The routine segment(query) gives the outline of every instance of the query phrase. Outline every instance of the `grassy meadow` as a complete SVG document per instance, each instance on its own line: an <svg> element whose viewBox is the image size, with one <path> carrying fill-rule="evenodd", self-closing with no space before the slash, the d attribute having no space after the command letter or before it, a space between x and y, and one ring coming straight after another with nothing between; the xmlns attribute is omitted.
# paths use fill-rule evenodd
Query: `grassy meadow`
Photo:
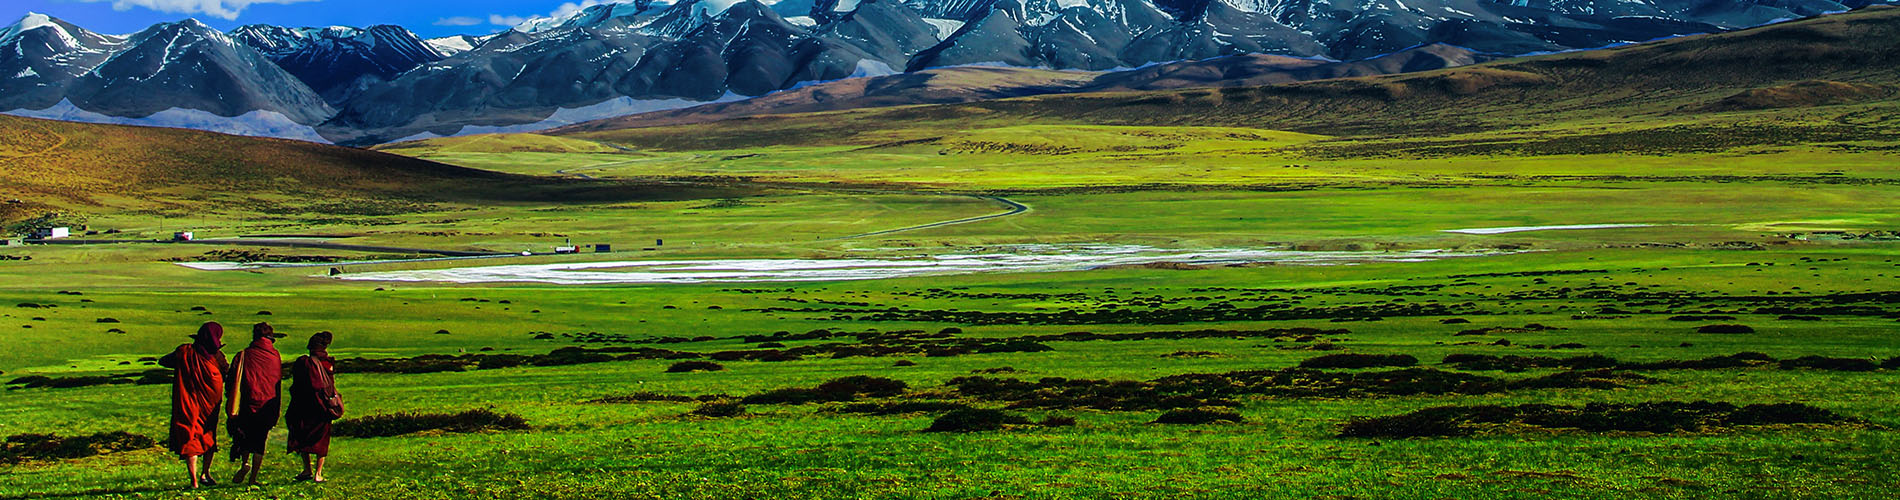
<svg viewBox="0 0 1900 500"><path fill-rule="evenodd" d="M1854 99L1777 107L1709 105L1791 90L1786 79L1852 77L1846 69L1742 80L1735 70L1688 76L1671 92L1612 91L1578 75L1602 66L1634 80L1719 36L1409 75L1260 88L1071 96L764 117L671 127L448 138L343 152L319 148L259 157L288 173L193 181L202 172L139 144L266 147L202 134L0 120L17 133L0 136L0 195L22 197L6 218L48 209L79 211L109 244L0 246L0 437L0 498L1418 498L1889 498L1900 483L1900 234L1900 126L1890 94L1860 88ZM491 411L521 417L526 426L445 425L380 435L361 419L334 441L329 484L296 483L294 456L272 454L263 484L183 492L178 464L160 447L81 444L57 453L27 450L35 435L83 436L120 431L163 440L169 390L151 363L206 320L225 323L232 353L248 323L270 321L293 357L309 333L332 330L350 418ZM532 281L470 283L339 280L326 275L489 266L732 259L905 259L1018 252L1025 246L1133 245L1188 253L1217 249L1385 252L1447 250L1484 256L1323 264L1155 262L1063 272L969 273L872 280L563 285ZM97 182L57 168L103 158L142 168ZM310 266L203 271L178 265L211 261L302 262ZM391 250L265 247L245 237L395 248ZM1450 230L1592 224L1633 226L1475 234ZM531 255L415 261L432 250ZM613 253L549 254L564 243L614 245ZM182 229L213 243L157 243ZM718 371L684 371L683 362L717 362Z"/></svg>
<svg viewBox="0 0 1900 500"><path fill-rule="evenodd" d="M1652 380L1474 394L1235 395L1240 423L1153 424L1162 409L1102 409L1076 404L1009 409L1025 418L1072 417L1076 425L964 433L923 432L943 411L850 414L850 404L954 401L986 409L1015 405L958 392L954 378L1155 380L1174 375L1288 369L1322 354L1409 354L1428 370L1516 380L1568 372L1551 366L1504 373L1441 363L1447 355L1605 356L1629 363L1685 361L1757 351L1780 361L1807 356L1884 360L1898 357L1900 250L1871 232L1894 228L1891 155L1801 144L1765 154L1479 156L1321 160L1297 147L1347 148L1351 142L1269 131L1185 129L1148 151L1139 130L1056 127L1070 144L1102 138L1093 151L1037 149L1032 132L966 133L997 150L956 156L958 175L921 174L945 146L854 152L803 146L721 161L737 152L440 152L421 157L532 175L668 182L723 175L756 192L701 200L477 205L446 202L390 214L259 216L235 209L168 221L215 235L310 233L353 244L543 252L561 240L617 243L623 252L443 263L348 264L349 272L454 266L638 259L900 256L1028 243L1119 243L1171 248L1283 247L1316 250L1515 249L1523 253L1421 262L1329 266L1137 267L1063 273L981 274L852 282L586 286L346 282L322 278L323 267L206 272L159 261L197 258L214 245L32 246L7 252L34 259L0 264L0 303L50 305L2 313L5 378L138 373L202 321L271 322L295 340L318 329L338 332L337 357L370 359L545 354L560 348L660 348L691 354L848 346L851 338L790 340L769 348L738 337L788 332L941 332L976 343L1084 331L1111 335L1204 330L1345 329L1317 341L1249 336L1111 341L1040 341L1051 351L719 361L724 371L668 374L672 359L635 359L421 373L344 373L338 378L356 416L487 408L524 417L531 429L337 438L329 485L292 484L294 456L273 456L266 486L204 489L204 497L367 497L940 498L1261 497L1412 498L1626 497L1879 498L1895 484L1893 368L1851 372L1760 363L1737 368L1632 370ZM1802 403L1856 419L1852 422L1642 432L1506 426L1463 437L1337 438L1345 421L1440 406L1705 401L1745 404ZM112 384L70 388L14 386L0 395L10 413L0 434L125 431L163 437L165 385ZM0 497L174 495L179 473L161 448L9 464ZM695 417L696 401L595 402L635 394L737 399L859 374L904 381L904 393L843 402L747 404L739 417ZM999 212L1003 207L962 194L1000 194L1032 210L1000 219L853 239L836 237ZM1653 224L1657 226L1481 235L1443 232L1449 229L1596 223ZM158 237L161 229L140 214L95 216L94 227ZM268 248L269 256L378 258L349 251ZM1226 310L1292 305L1300 314L1233 315ZM1716 323L1749 325L1753 334L1697 333ZM1066 173L1113 161L1087 181ZM1392 366L1327 371L1380 373ZM1191 169L1204 179L1168 180Z"/></svg>

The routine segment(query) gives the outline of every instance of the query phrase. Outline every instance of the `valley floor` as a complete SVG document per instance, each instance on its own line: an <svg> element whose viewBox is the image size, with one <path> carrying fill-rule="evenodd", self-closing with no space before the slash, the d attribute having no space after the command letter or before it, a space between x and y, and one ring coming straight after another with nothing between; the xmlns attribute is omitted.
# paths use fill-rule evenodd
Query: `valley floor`
<svg viewBox="0 0 1900 500"><path fill-rule="evenodd" d="M290 355L310 332L333 331L351 417L488 410L523 417L527 427L470 425L338 438L328 485L292 483L292 456L272 455L267 486L209 488L203 497L502 498L1887 498L1900 483L1900 411L1892 379L1900 372L1900 169L1893 136L1699 148L1603 141L1601 128L1553 129L1535 137L1333 138L1251 129L1033 125L1033 129L891 132L890 143L576 153L430 150L441 142L391 150L477 168L650 185L715 185L728 191L700 198L393 203L353 214L315 204L213 204L188 212L157 206L95 215L90 226L129 239L162 239L185 227L211 238L262 235L351 244L538 254L467 262L407 261L405 254L157 243L5 247L0 264L0 372L1 435L164 434L167 387L137 381L202 321L273 323ZM497 265L559 267L615 261L875 260L900 261L1080 245L1136 246L1186 253L1231 249L1402 255L1428 249L1479 257L1304 263L1160 261L868 280L571 285L534 280L467 284L346 279ZM178 466L158 447L0 463L0 498L178 496ZM1005 410L1000 431L925 432L960 407ZM317 266L198 271L179 262L304 262ZM547 255L562 244L611 244L614 252ZM1007 217L931 226L1006 211L991 195L1031 208ZM718 362L720 371L669 372L680 361ZM1409 420L1358 420L1450 406ZM737 417L712 414L728 401L744 406ZM1155 423L1196 416L1226 420L1208 423Z"/></svg>

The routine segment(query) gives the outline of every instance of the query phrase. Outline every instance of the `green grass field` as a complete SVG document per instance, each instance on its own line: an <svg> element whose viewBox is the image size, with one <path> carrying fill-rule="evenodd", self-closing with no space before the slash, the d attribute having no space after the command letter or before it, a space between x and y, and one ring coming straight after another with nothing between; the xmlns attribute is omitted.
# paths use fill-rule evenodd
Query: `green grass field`
<svg viewBox="0 0 1900 500"><path fill-rule="evenodd" d="M451 190L458 171L357 150L361 161L451 178L277 191L263 176L231 186L195 185L152 166L142 175L178 182L145 193L84 192L81 180L38 176L60 150L58 133L126 142L113 151L143 151L126 128L95 134L57 127L6 144L2 165L32 205L78 211L114 239L151 240L194 229L202 239L253 236L411 249L537 254L466 261L408 261L409 252L149 242L0 248L0 380L0 435L128 433L164 438L167 386L130 383L204 321L274 324L292 356L311 332L333 331L351 417L489 409L523 417L530 428L336 438L328 485L292 483L294 456L272 455L265 485L184 492L177 462L158 446L71 457L0 458L0 499L23 498L1248 498L1889 498L1900 483L1900 400L1893 389L1900 370L1900 140L1890 97L1772 109L1712 110L1695 107L1738 91L1717 86L1650 95L1578 92L1528 115L1504 114L1523 102L1358 100L1320 91L1366 84L1396 92L1517 75L1492 67L1258 89L1048 98L757 118L712 124L557 135L477 136L388 145L379 151L503 174ZM1062 272L962 273L886 280L593 284L346 281L324 275L634 260L909 259L1107 244L1192 252L1225 249L1380 252L1451 250L1492 254L1415 262L1362 261L1329 265L1147 263ZM1371 437L1341 437L1348 423L1452 405L1474 413L1448 431L1422 424ZM924 432L958 404L1026 418L997 431ZM1300 89L1354 112L1328 123L1297 106L1240 105L1239 96L1280 99ZM314 266L201 272L176 263L233 258L313 261ZM1412 356L1387 366L1296 368L1308 360L1333 354ZM897 379L903 390L835 395L827 382L856 375ZM1239 422L1156 424L1178 407L1234 412ZM1631 223L1640 227L1465 234L1452 229ZM1589 53L1509 62L1564 77L1584 71L1550 62L1611 56ZM1751 418L1692 413L1660 402L1732 403ZM563 242L614 245L614 253L547 254ZM742 402L740 416L694 416L703 402ZM719 372L668 373L686 359L721 363ZM1234 113L1186 119L1166 113L1204 105ZM1505 88L1494 92L1524 101L1565 91ZM1004 217L924 227L1010 211L1003 199L1029 208ZM788 403L785 394L825 394L820 402ZM79 387L37 387L34 376Z"/></svg>
<svg viewBox="0 0 1900 500"><path fill-rule="evenodd" d="M588 175L642 179L731 174L770 187L750 197L681 201L457 206L379 215L262 218L239 211L173 221L214 235L318 233L340 242L437 248L544 251L563 237L583 242L669 241L650 251L504 259L506 264L631 259L879 256L1024 243L1115 243L1186 249L1281 246L1316 250L1521 248L1531 253L1425 262L985 274L856 282L595 286L333 282L315 268L206 272L155 261L218 248L167 244L32 247L8 252L35 258L0 266L0 304L57 304L2 313L5 376L134 373L206 319L237 326L266 319L295 338L322 329L339 333L338 357L396 359L431 354L540 354L560 347L624 345L581 334L720 339L657 346L694 354L759 348L732 337L776 332L963 329L957 338L994 339L1073 332L1128 333L1208 329L1343 328L1329 353L1257 337L1048 343L1049 352L723 362L724 372L674 374L658 359L415 374L345 373L339 379L357 415L492 409L525 417L532 429L337 439L330 485L290 484L294 457L274 455L266 487L214 487L205 496L511 497L1072 498L1126 497L1595 498L1629 497L1882 498L1896 479L1892 369L1858 372L1766 367L1639 372L1658 380L1609 389L1555 388L1468 395L1238 396L1242 424L1151 424L1162 411L1047 407L1012 410L1027 417L1072 416L1078 425L950 434L921 432L941 413L843 414L846 403L750 404L742 417L693 417L694 402L591 403L593 399L637 393L742 396L859 374L906 381L907 395L870 401L957 400L992 409L1008 404L958 396L949 380L1000 366L1020 370L1000 377L1150 380L1175 374L1287 369L1319 354L1409 354L1429 369L1514 379L1559 373L1552 367L1507 374L1439 364L1447 354L1574 356L1594 353L1629 362L1691 360L1743 352L1883 360L1900 356L1894 302L1900 254L1890 240L1838 238L1895 227L1889 155L1800 146L1778 154L1619 155L1319 161L1272 180L1239 177L1251 163L1218 152L1309 145L1316 139L1256 133L1279 145L1202 144L1191 138L1164 154L1228 167L1210 180L1164 181L1182 169L1130 152L1012 150L959 157L968 173L930 182L912 166L938 160L937 150L834 153L837 169L799 161L815 152L704 161L730 152L663 154L673 159L612 167L611 153L460 153L469 165L495 169L527 154L552 155L512 171L532 174L605 163ZM1334 437L1346 420L1443 406L1701 401L1810 404L1866 423L1775 425L1658 433L1503 427L1474 436L1377 439ZM166 399L163 385L8 389L0 434L126 431L162 437ZM179 474L160 448L10 465L1 497L171 495ZM850 240L829 238L1001 211L985 201L931 192L1000 193L1033 209L1007 218ZM1631 222L1658 227L1468 235L1446 229ZM1313 311L1308 319L1233 319L1225 308L1290 303ZM96 216L94 225L157 237L159 226L135 214ZM1127 162L1117 178L1077 181L1061 172L1105 161ZM1462 330L1529 324L1560 329L1457 337ZM1060 311L1115 312L1095 320L1034 324ZM351 264L351 272L487 264ZM1749 324L1752 334L1695 333L1708 323ZM274 255L368 256L316 249L268 249ZM1031 145L1015 130L979 142ZM789 349L836 344L838 340L785 341ZM783 311L829 304L861 312ZM1671 321L1672 317L1705 313L1733 320ZM1130 131L1065 127L1082 137ZM1161 310L1175 315L1157 325L1141 317ZM1453 308L1407 312L1399 303ZM827 180L878 179L828 187Z"/></svg>

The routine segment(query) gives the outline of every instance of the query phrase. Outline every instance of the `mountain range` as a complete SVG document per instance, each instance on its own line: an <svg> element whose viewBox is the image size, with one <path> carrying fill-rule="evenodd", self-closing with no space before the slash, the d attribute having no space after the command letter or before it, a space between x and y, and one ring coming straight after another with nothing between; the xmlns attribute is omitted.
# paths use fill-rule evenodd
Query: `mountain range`
<svg viewBox="0 0 1900 500"><path fill-rule="evenodd" d="M193 20L159 24L129 35L101 35L52 17L32 13L0 31L0 111L31 117L172 126L350 144L480 132L524 131L710 103L751 114L819 94L813 87L874 89L809 110L838 109L901 94L953 100L1101 90L1232 86L1434 69L1509 55L1593 48L1698 33L1717 32L1864 6L1869 0L1378 0L640 0L593 6L565 18L541 19L497 34L424 40L402 26L304 28L252 25L224 33ZM1017 84L949 89L944 74L1010 73ZM879 77L845 85L823 84L853 77ZM767 101L732 102L769 94Z"/></svg>
<svg viewBox="0 0 1900 500"><path fill-rule="evenodd" d="M710 118L685 110L625 117L537 133L561 140L592 142L640 151L724 151L818 147L846 149L827 161L850 163L854 153L869 158L888 148L933 148L966 131L1013 125L1070 125L1148 127L1241 127L1348 137L1358 157L1439 157L1458 150L1470 155L1511 157L1514 151L1538 151L1537 155L1603 154L1668 154L1672 151L1711 151L1747 145L1774 148L1807 142L1830 144L1822 149L1849 151L1893 151L1858 146L1861 142L1899 139L1900 93L1900 7L1884 6L1712 35L1686 37L1607 49L1511 58L1435 70L1263 85L1038 95L957 103L870 107L811 113L777 113L728 119ZM436 140L385 146L389 149L427 150L450 140Z"/></svg>

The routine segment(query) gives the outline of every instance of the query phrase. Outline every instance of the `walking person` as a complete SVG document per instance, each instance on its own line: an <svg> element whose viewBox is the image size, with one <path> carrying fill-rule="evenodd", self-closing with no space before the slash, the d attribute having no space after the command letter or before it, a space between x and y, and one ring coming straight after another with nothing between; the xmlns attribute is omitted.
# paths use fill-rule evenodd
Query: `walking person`
<svg viewBox="0 0 1900 500"><path fill-rule="evenodd" d="M215 435L223 392L226 363L221 353L223 329L216 321L202 324L191 343L182 345L158 361L161 366L174 370L168 443L169 449L184 461L191 489L217 484L211 477L211 464L218 448Z"/></svg>
<svg viewBox="0 0 1900 500"><path fill-rule="evenodd" d="M288 451L302 455L305 471L295 478L300 481L325 482L323 471L328 452L332 421L343 416L343 406L334 384L334 360L326 353L333 337L330 332L325 331L312 335L307 345L310 354L297 358L292 367L292 384L290 388L290 403L285 415L285 422L289 431Z"/></svg>
<svg viewBox="0 0 1900 500"><path fill-rule="evenodd" d="M231 481L256 484L265 456L269 431L278 424L281 407L280 389L282 374L281 356L274 345L275 339L284 336L274 332L274 328L267 323L256 323L252 329L252 339L249 345L233 357L227 382L227 400L229 405L227 430L231 438L231 461L238 463L238 471Z"/></svg>

